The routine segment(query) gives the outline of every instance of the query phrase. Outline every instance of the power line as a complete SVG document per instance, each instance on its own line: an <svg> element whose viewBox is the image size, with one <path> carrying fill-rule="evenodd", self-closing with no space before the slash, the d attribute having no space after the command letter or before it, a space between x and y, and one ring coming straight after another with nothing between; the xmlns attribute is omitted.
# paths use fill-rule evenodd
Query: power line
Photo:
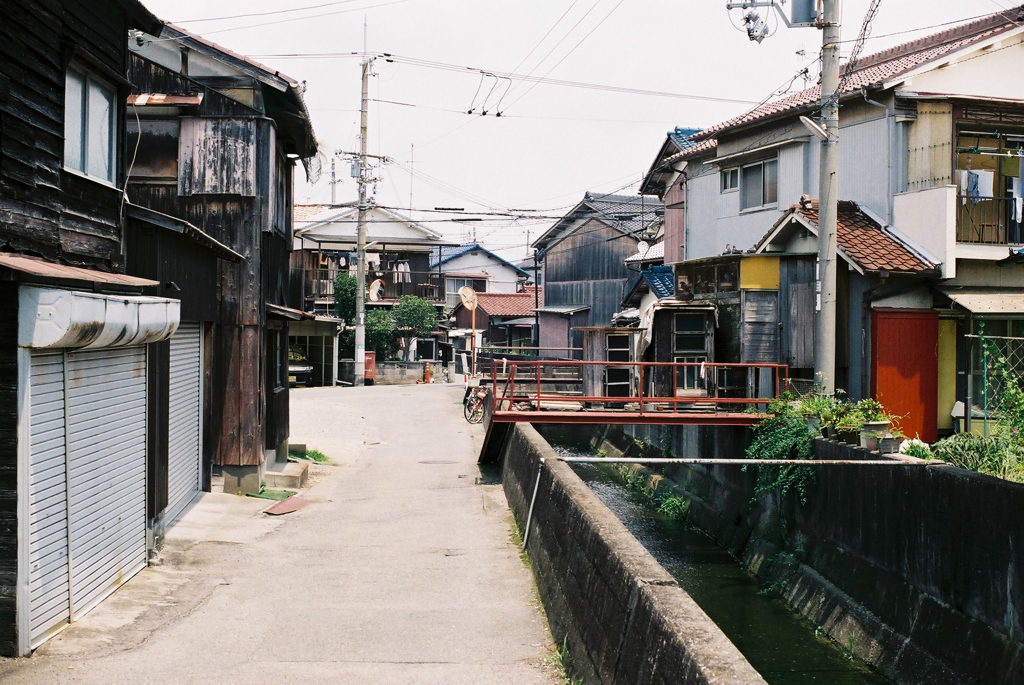
<svg viewBox="0 0 1024 685"><path fill-rule="evenodd" d="M246 13L234 15L217 17L211 17L199 19L177 20L171 23L180 24L207 22L252 17L268 16L310 10L350 3L359 0L335 0L335 1L304 7L262 12Z"/></svg>
<svg viewBox="0 0 1024 685"><path fill-rule="evenodd" d="M551 74L553 70L566 60L570 56L599 28L603 25L606 20L622 5L625 0L620 0L603 19L599 22L565 55L553 66L544 74L544 78ZM512 107L526 96L537 86L536 81L529 89L510 104L509 107Z"/></svg>
<svg viewBox="0 0 1024 685"><path fill-rule="evenodd" d="M470 66L459 65L397 55L392 53L363 53L341 52L339 53L288 53L253 55L257 59L325 59L363 57L372 57L403 64L459 73L471 73L488 77L541 84L639 95L731 104L756 104L750 100L659 91L568 80L493 71Z"/></svg>
<svg viewBox="0 0 1024 685"><path fill-rule="evenodd" d="M207 36L222 33L274 25L330 16L359 11L363 11L411 1L409 0L391 0L391 1L355 8L335 11L293 18L277 20L222 29L218 29L213 31L204 31L202 36Z"/></svg>

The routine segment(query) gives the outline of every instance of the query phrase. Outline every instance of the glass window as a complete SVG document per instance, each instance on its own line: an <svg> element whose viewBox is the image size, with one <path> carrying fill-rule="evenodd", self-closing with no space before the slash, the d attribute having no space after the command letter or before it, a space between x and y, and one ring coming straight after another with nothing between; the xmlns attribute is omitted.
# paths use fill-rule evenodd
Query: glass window
<svg viewBox="0 0 1024 685"><path fill-rule="evenodd" d="M778 160L770 160L743 167L741 171L741 186L740 190L741 202L741 209L751 209L776 204L778 200Z"/></svg>
<svg viewBox="0 0 1024 685"><path fill-rule="evenodd" d="M707 347L705 325L705 318L703 314L692 314L676 313L674 319L674 353L704 353Z"/></svg>
<svg viewBox="0 0 1024 685"><path fill-rule="evenodd" d="M723 170L721 173L721 192L723 193L736 190L739 186L739 169L737 168Z"/></svg>
<svg viewBox="0 0 1024 685"><path fill-rule="evenodd" d="M85 82L83 77L76 72L68 71L66 80L65 135L65 145L64 162L67 167L81 171L84 170L84 153L83 149L84 137L83 117L84 109Z"/></svg>
<svg viewBox="0 0 1024 685"><path fill-rule="evenodd" d="M115 142L116 90L105 82L91 75L75 69L69 69L66 76L65 123L65 166L93 177L113 183L115 162L114 148Z"/></svg>
<svg viewBox="0 0 1024 685"><path fill-rule="evenodd" d="M612 362L630 362L630 335L609 335L607 339L607 361Z"/></svg>

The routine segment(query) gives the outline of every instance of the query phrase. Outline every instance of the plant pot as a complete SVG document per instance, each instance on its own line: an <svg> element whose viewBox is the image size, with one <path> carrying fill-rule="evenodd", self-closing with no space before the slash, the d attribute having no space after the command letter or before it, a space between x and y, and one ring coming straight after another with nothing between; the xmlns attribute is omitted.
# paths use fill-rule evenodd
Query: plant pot
<svg viewBox="0 0 1024 685"><path fill-rule="evenodd" d="M840 441L854 446L859 445L860 439L860 435L858 431L854 430L837 429L836 434L836 438Z"/></svg>
<svg viewBox="0 0 1024 685"><path fill-rule="evenodd" d="M894 454L898 453L901 441L901 439L890 434L887 434L879 440L878 451L884 454Z"/></svg>
<svg viewBox="0 0 1024 685"><path fill-rule="evenodd" d="M859 432L859 443L861 447L874 451L877 447L881 437L887 434L889 426L889 421L874 421L870 422L865 422L862 426Z"/></svg>
<svg viewBox="0 0 1024 685"><path fill-rule="evenodd" d="M807 417L806 422L808 432L814 435L823 434L821 423L820 419L816 417L808 418Z"/></svg>

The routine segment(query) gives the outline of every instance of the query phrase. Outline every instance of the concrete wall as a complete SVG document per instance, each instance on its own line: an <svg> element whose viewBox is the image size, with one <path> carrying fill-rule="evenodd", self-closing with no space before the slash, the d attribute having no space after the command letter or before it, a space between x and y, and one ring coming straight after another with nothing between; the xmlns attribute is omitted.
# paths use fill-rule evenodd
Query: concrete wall
<svg viewBox="0 0 1024 685"><path fill-rule="evenodd" d="M805 505L792 495L780 502L774 495L752 504L757 471L726 465L677 467L667 473L691 495L689 519L770 582L777 582L789 603L844 646L853 640L857 654L896 682L935 685L970 683L1024 683L1024 486L947 466L818 466L816 482L808 490ZM658 453L667 440L675 457L741 456L750 432L731 429L630 427L630 437L646 439ZM814 446L818 458L855 459L870 456L866 451L819 439ZM622 446L633 443L622 434Z"/></svg>
<svg viewBox="0 0 1024 685"><path fill-rule="evenodd" d="M696 604L564 462L557 461L555 453L531 425L516 424L503 450L503 483L508 502L520 526L524 528L541 457L545 459L530 530L528 548L537 585L557 644L565 643L569 651L571 676L590 684L612 685L714 683L751 685L765 682Z"/></svg>

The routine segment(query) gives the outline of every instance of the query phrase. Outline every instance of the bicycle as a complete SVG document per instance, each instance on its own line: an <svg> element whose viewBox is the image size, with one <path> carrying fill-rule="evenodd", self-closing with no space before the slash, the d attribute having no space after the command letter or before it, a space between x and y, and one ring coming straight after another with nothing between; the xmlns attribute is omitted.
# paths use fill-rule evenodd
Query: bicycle
<svg viewBox="0 0 1024 685"><path fill-rule="evenodd" d="M479 386L467 386L466 393L464 399L464 415L467 421L472 424L478 424L483 422L484 414L484 405L487 396L487 392L486 388Z"/></svg>

